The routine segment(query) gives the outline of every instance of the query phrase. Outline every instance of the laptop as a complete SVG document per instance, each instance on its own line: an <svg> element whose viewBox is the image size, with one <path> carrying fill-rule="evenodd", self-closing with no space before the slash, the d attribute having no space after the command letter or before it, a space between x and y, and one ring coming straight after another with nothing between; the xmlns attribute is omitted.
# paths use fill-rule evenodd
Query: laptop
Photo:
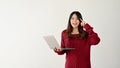
<svg viewBox="0 0 120 68"><path fill-rule="evenodd" d="M53 35L49 35L47 36L43 36L44 39L50 48L51 49L58 48L56 49L69 50L74 50L76 48L60 48L60 47L57 41Z"/></svg>

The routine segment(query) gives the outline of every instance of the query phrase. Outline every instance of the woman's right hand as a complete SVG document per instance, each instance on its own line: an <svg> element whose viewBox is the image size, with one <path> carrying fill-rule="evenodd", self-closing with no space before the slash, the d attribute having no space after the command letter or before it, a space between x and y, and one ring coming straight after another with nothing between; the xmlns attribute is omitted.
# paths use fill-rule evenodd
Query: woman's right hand
<svg viewBox="0 0 120 68"><path fill-rule="evenodd" d="M60 49L54 48L54 51L57 52L62 52L64 50Z"/></svg>

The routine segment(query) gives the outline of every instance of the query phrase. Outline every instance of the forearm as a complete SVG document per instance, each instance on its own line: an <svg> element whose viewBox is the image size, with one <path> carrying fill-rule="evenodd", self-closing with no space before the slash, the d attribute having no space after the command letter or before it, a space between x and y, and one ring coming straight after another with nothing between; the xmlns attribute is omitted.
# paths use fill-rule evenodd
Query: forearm
<svg viewBox="0 0 120 68"><path fill-rule="evenodd" d="M98 34L93 31L93 27L92 27L88 24L87 23L84 27L86 31L88 34L88 40L91 45L95 45L99 43L100 42L100 38L99 38Z"/></svg>

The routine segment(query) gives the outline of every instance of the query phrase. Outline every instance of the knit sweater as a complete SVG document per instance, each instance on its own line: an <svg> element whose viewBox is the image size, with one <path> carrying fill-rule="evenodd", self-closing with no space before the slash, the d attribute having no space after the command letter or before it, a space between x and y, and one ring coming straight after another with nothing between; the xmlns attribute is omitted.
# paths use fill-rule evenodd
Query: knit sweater
<svg viewBox="0 0 120 68"><path fill-rule="evenodd" d="M100 37L99 39L98 34L93 31L93 27L92 27L88 24L87 23L84 27L86 32L88 33L88 37L86 39L78 38L77 34L72 34L72 39L69 39L66 34L66 30L63 30L61 34L61 48L67 48L65 47L70 48L76 48L72 50L64 50L60 52L55 52L59 54L57 55L64 55L62 54L66 53L66 57L65 68L91 68L90 57L90 53L91 45L97 45L100 41Z"/></svg>

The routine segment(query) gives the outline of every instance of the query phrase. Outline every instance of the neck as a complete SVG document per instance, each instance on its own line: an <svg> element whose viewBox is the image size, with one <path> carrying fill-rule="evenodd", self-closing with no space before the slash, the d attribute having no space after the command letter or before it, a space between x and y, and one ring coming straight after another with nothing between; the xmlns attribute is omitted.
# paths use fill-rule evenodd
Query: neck
<svg viewBox="0 0 120 68"><path fill-rule="evenodd" d="M78 28L73 28L72 34L79 34Z"/></svg>

